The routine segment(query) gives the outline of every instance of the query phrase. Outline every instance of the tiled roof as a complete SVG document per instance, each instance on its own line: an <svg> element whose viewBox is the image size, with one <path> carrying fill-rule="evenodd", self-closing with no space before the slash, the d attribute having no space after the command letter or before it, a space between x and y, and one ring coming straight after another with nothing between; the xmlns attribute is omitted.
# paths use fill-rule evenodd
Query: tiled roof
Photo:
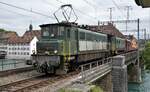
<svg viewBox="0 0 150 92"><path fill-rule="evenodd" d="M23 36L25 38L31 38L35 36L38 38L40 38L41 34L41 31L39 30L33 30L31 31L26 31Z"/></svg>
<svg viewBox="0 0 150 92"><path fill-rule="evenodd" d="M30 31L26 31L22 37L16 36L18 37L10 37L12 38L8 39L8 43L14 44L19 43L30 43L32 39L36 36L38 38L40 38L41 32L40 30L34 30Z"/></svg>
<svg viewBox="0 0 150 92"><path fill-rule="evenodd" d="M4 39L7 38L14 37L18 37L18 34L15 32L9 31L5 31L7 32L0 32L0 38Z"/></svg>
<svg viewBox="0 0 150 92"><path fill-rule="evenodd" d="M93 31L100 32L102 33L111 35L123 38L125 38L125 37L114 25L109 23L110 24L104 25L99 25L101 26L95 25L91 25L90 24L89 29Z"/></svg>

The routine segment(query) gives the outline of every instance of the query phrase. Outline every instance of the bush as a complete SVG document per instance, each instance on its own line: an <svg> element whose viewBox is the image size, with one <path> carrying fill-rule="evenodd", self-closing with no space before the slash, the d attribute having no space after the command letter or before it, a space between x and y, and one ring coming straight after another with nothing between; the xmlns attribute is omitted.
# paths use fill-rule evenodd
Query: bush
<svg viewBox="0 0 150 92"><path fill-rule="evenodd" d="M103 91L100 87L96 86L95 86L91 88L90 92L103 92Z"/></svg>
<svg viewBox="0 0 150 92"><path fill-rule="evenodd" d="M71 90L63 88L64 89L61 89L57 92L80 92L82 91L72 90Z"/></svg>

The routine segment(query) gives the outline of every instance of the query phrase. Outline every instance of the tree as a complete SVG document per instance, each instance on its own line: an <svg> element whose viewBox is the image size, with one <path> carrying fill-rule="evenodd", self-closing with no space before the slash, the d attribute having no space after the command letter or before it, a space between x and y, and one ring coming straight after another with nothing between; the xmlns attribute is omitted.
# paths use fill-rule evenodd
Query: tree
<svg viewBox="0 0 150 92"><path fill-rule="evenodd" d="M0 32L6 32L6 30L0 28Z"/></svg>
<svg viewBox="0 0 150 92"><path fill-rule="evenodd" d="M142 58L143 56L145 66L147 70L150 70L150 42L148 42L145 46L145 50L143 52Z"/></svg>

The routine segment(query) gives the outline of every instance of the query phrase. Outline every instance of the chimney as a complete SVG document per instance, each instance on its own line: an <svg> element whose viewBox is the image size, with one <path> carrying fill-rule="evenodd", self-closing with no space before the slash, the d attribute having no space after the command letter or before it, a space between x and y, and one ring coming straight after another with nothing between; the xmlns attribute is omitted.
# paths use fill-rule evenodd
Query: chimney
<svg viewBox="0 0 150 92"><path fill-rule="evenodd" d="M29 26L29 31L32 31L33 29L33 27L31 23Z"/></svg>

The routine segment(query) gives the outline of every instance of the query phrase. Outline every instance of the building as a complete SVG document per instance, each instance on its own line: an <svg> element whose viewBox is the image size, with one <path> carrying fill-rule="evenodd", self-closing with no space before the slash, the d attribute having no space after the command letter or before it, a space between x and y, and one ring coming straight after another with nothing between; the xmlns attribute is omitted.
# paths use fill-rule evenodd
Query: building
<svg viewBox="0 0 150 92"><path fill-rule="evenodd" d="M40 37L41 33L39 30L29 30L31 31L26 31L22 37L12 37L8 39L7 48L7 58L10 59L23 59L27 60L31 58L31 54L36 53L36 43Z"/></svg>
<svg viewBox="0 0 150 92"><path fill-rule="evenodd" d="M7 43L9 38L14 37L18 37L18 34L15 32L10 31L6 31L4 32L0 32L0 56L1 60L3 57L4 59L7 53Z"/></svg>
<svg viewBox="0 0 150 92"><path fill-rule="evenodd" d="M83 26L83 27L92 31L98 32L106 34L113 36L116 36L121 38L125 38L125 37L115 26L111 23L106 24L104 25L105 24L99 25L89 25ZM81 26L82 28L82 25Z"/></svg>
<svg viewBox="0 0 150 92"><path fill-rule="evenodd" d="M3 51L7 52L7 42L9 38L14 37L18 37L18 34L15 32L10 31L6 31L4 32L0 32L0 51Z"/></svg>

